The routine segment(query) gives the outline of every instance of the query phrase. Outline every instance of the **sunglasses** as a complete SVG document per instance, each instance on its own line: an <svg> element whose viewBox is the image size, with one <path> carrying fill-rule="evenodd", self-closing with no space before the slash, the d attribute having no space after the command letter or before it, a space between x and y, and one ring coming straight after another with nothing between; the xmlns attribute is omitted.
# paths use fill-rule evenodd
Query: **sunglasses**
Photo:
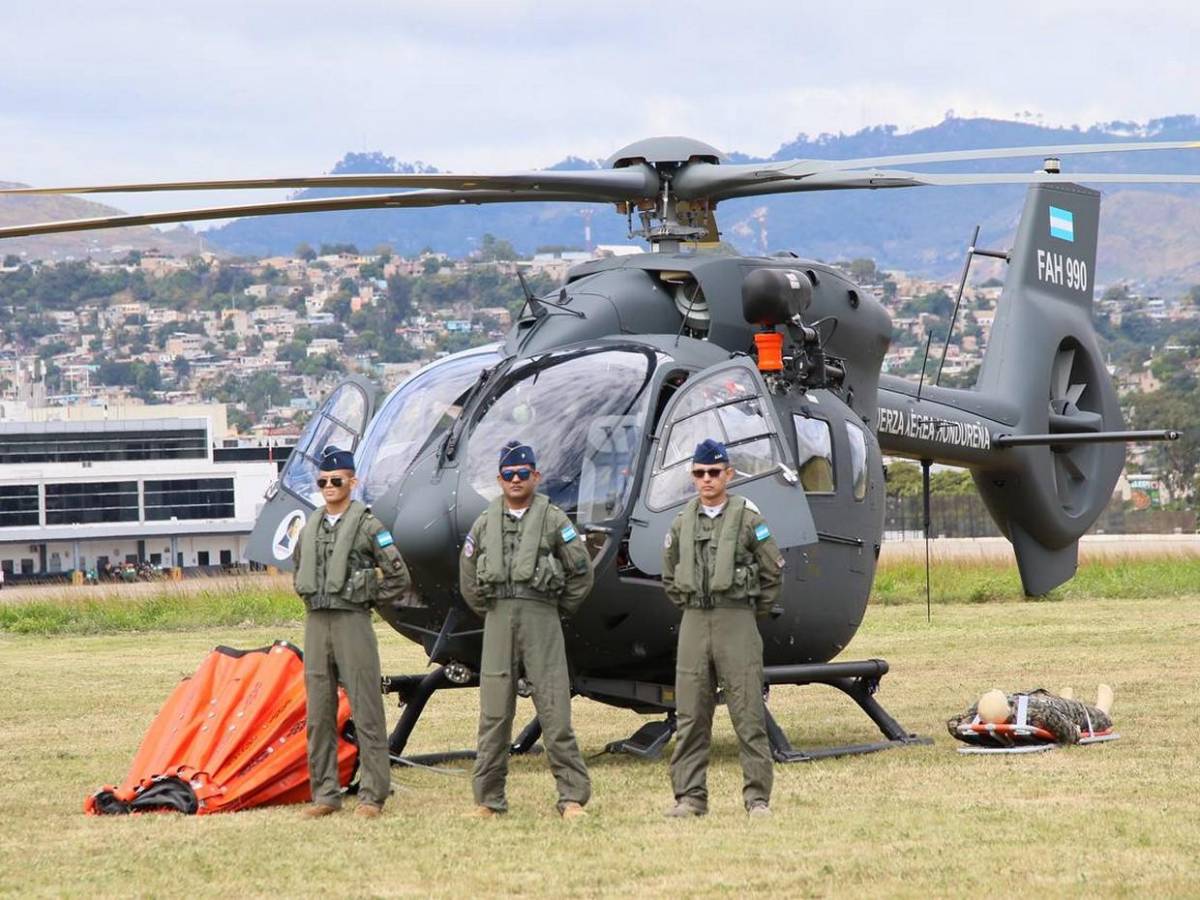
<svg viewBox="0 0 1200 900"><path fill-rule="evenodd" d="M700 481L706 477L713 479L719 479L726 470L723 468L697 468L692 470L692 477Z"/></svg>
<svg viewBox="0 0 1200 900"><path fill-rule="evenodd" d="M331 477L329 478L318 478L316 481L317 486L322 489L329 485L338 488L342 487L345 483L345 479L341 477Z"/></svg>
<svg viewBox="0 0 1200 900"><path fill-rule="evenodd" d="M528 481L532 476L533 470L529 468L523 467L522 468L510 469L504 470L500 472L500 476L504 481L509 482L516 478L522 481Z"/></svg>

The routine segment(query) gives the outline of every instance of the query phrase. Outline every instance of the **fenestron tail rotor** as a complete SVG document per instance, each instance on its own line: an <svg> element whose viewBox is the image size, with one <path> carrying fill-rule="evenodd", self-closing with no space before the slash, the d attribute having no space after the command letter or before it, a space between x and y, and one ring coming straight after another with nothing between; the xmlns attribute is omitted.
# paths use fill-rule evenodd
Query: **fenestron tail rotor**
<svg viewBox="0 0 1200 900"><path fill-rule="evenodd" d="M1068 434L1093 433L1103 430L1104 418L1098 403L1098 394L1089 389L1096 373L1091 372L1085 356L1070 339L1061 343L1052 362L1050 381L1048 433L1053 434ZM1069 514L1075 513L1081 494L1086 493L1089 474L1094 465L1095 446L1075 444L1059 447L1051 445L1056 491L1063 510Z"/></svg>

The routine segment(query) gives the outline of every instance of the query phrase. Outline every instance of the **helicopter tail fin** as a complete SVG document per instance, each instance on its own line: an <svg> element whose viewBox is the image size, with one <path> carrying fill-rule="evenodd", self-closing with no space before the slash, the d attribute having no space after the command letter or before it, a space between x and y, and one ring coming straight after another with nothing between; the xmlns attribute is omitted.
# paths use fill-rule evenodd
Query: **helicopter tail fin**
<svg viewBox="0 0 1200 900"><path fill-rule="evenodd" d="M1122 419L1114 387L1103 361L1092 319L1093 287L1099 216L1099 193L1073 184L1033 185L1028 192L1006 278L976 390L1017 403L1019 420L1013 434L1062 434L1122 429ZM1026 594L1043 594L1072 577L1077 565L1078 540L1108 504L1125 458L1123 444L1102 443L1067 446L1013 446L997 456L995 464L973 469L974 480L995 521L1012 542Z"/></svg>

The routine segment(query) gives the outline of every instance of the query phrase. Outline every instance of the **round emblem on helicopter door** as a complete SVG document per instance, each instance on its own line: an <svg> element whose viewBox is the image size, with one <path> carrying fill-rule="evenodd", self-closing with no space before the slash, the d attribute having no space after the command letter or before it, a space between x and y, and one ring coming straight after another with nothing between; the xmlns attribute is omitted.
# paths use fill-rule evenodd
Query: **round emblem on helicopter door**
<svg viewBox="0 0 1200 900"><path fill-rule="evenodd" d="M276 530L272 544L272 551L275 558L281 561L290 559L297 543L306 520L306 515L302 511L296 510L282 519Z"/></svg>

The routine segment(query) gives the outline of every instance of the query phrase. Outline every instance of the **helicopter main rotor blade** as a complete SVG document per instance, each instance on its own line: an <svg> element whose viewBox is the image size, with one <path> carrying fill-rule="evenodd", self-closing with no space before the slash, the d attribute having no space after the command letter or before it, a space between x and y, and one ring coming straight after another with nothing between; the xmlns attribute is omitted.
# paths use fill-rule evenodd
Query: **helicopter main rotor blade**
<svg viewBox="0 0 1200 900"><path fill-rule="evenodd" d="M747 185L709 194L714 201L769 194L852 189L878 189L929 186L971 186L975 185L1083 183L1174 184L1200 184L1200 174L1054 173L1039 172L1025 173L919 173L900 170L875 170L864 172L855 171L818 173L803 179Z"/></svg>
<svg viewBox="0 0 1200 900"><path fill-rule="evenodd" d="M330 175L307 177L135 183L57 187L0 188L0 194L21 195L131 193L174 191L288 188L428 188L450 190L511 190L551 192L586 191L592 199L617 202L654 197L659 189L659 178L652 167L643 164L620 169L600 170L525 172L494 175L466 175L441 173Z"/></svg>
<svg viewBox="0 0 1200 900"><path fill-rule="evenodd" d="M816 174L909 165L1030 157L1057 157L1071 155L1200 149L1200 141L1176 141L1172 142L1134 142L1064 145L1051 145L907 154L840 160L799 159L786 161L736 165L694 164L677 175L672 185L681 198L738 196L727 191L758 184L786 182L796 179L808 179Z"/></svg>
<svg viewBox="0 0 1200 900"><path fill-rule="evenodd" d="M1015 158L1041 158L1088 154L1200 149L1200 141L1175 141L1171 142L1131 142L1061 145L1051 145L934 152L827 161L827 165L822 171L915 165L950 162ZM798 160L790 165L802 166L812 164L812 160Z"/></svg>
<svg viewBox="0 0 1200 900"><path fill-rule="evenodd" d="M564 192L550 192L538 190L475 191L418 190L403 193L285 201L140 214L124 214L113 216L20 225L0 228L0 239L144 225L153 225L238 217L243 215L258 216L369 209L398 208L412 208L493 203L551 201L607 202L607 198L599 197L582 191Z"/></svg>

